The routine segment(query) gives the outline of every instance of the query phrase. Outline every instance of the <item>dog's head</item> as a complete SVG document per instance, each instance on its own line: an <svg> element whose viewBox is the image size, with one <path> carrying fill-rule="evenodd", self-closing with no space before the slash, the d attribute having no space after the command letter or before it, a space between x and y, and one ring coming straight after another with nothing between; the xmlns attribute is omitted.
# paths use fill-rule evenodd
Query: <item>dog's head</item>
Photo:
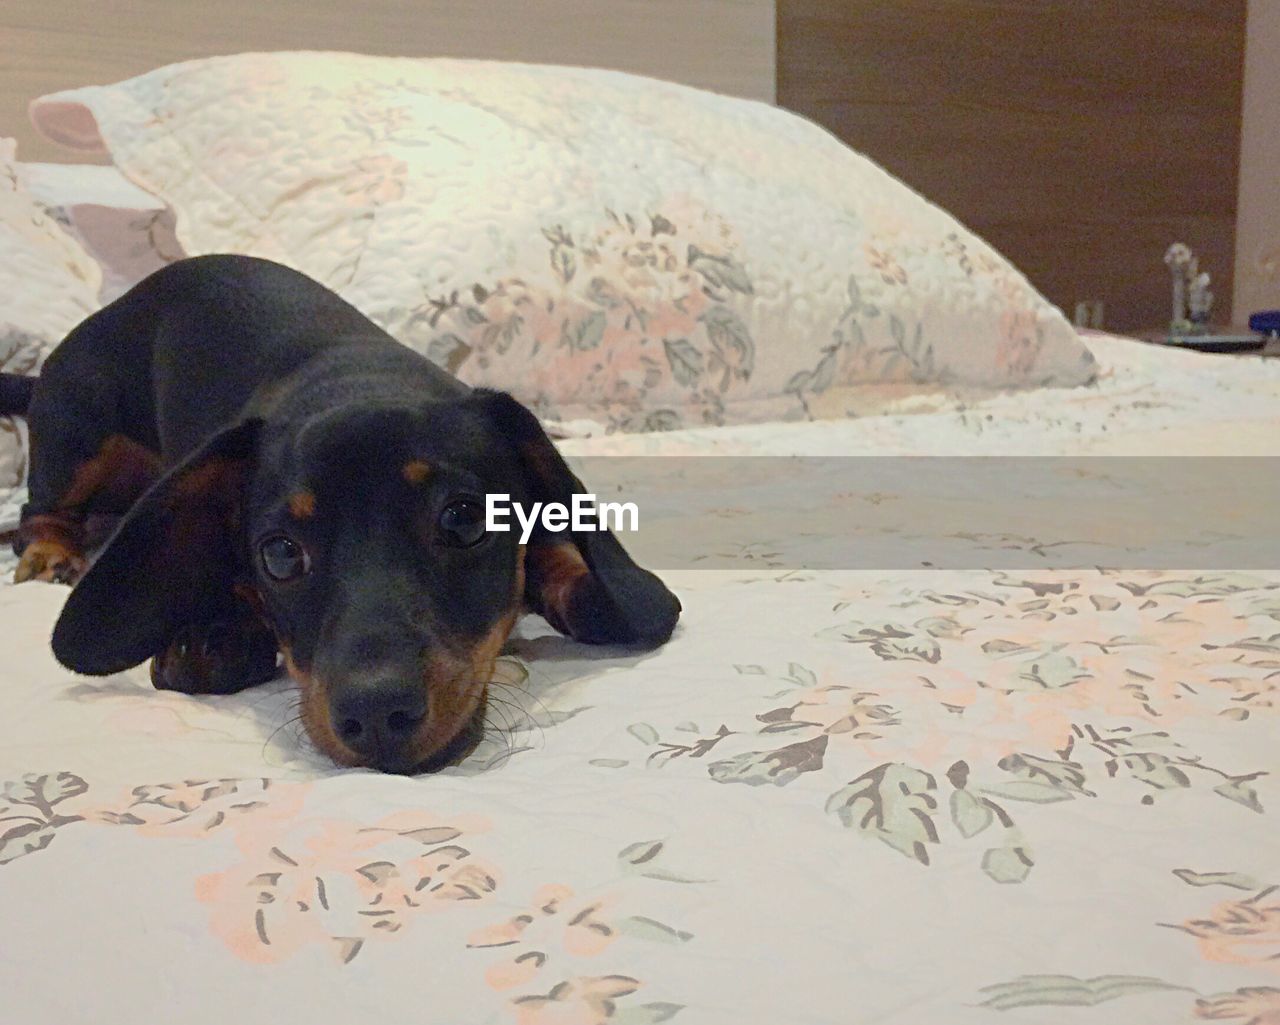
<svg viewBox="0 0 1280 1025"><path fill-rule="evenodd" d="M123 670L162 652L180 630L216 616L234 590L249 600L277 637L286 665L302 689L303 722L314 743L339 763L406 772L449 762L474 740L497 656L523 606L539 611L561 632L588 643L654 646L670 637L681 607L656 576L638 567L609 532L535 532L523 546L518 531L486 531L486 494L504 493L521 504L570 501L583 489L529 411L504 394L478 391L456 401L427 403L348 403L302 421L272 416L245 420L220 433L166 475L135 505L69 598L52 638L58 660L76 671L99 675Z"/></svg>

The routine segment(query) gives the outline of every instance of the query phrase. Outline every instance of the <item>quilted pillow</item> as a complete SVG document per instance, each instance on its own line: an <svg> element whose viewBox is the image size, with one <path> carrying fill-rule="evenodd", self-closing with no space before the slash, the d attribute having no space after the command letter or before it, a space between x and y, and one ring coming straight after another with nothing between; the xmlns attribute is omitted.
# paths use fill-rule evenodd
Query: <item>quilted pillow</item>
<svg viewBox="0 0 1280 1025"><path fill-rule="evenodd" d="M43 211L24 188L15 163L15 141L0 138L0 297L0 372L34 375L45 357L73 326L98 308L97 296L102 274L92 258ZM13 491L26 481L26 448L23 420L0 416L0 530L13 526L10 507Z"/></svg>
<svg viewBox="0 0 1280 1025"><path fill-rule="evenodd" d="M21 163L18 175L34 200L86 250L102 270L103 282L99 299L105 305L151 273L184 255L173 235L173 214L154 196L131 183L113 166Z"/></svg>
<svg viewBox="0 0 1280 1025"><path fill-rule="evenodd" d="M508 389L548 418L592 418L623 430L863 412L873 397L948 384L992 388L1082 384L1094 377L1094 360L1069 324L997 253L944 212L815 125L777 108L616 72L547 66L312 53L244 54L173 65L112 86L75 89L36 101L32 119L50 139L109 152L126 174L175 209L178 239L187 252L240 251L287 262L334 288L398 337L472 383Z"/></svg>

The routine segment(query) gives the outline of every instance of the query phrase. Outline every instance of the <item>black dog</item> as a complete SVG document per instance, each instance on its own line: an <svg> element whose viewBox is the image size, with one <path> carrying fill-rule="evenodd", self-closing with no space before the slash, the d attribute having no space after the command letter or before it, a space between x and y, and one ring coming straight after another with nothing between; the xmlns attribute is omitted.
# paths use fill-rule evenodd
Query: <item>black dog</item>
<svg viewBox="0 0 1280 1025"><path fill-rule="evenodd" d="M541 613L558 630L581 642L654 646L669 639L681 604L654 575L638 567L609 532L537 533L522 547L517 533L485 531L485 494L508 493L514 502L569 502L582 488L530 412L506 394L469 388L393 339L329 289L279 264L236 255L183 260L156 273L74 329L48 359L33 391L12 376L3 381L0 411L20 412L30 397L31 488L14 549L22 556L15 578L77 582L53 631L53 653L72 671L102 676L151 660L155 686L190 693L229 693L274 677L278 650L302 691L303 723L316 745L340 763L400 772L427 769L453 761L476 741L494 661L523 607ZM91 513L126 514L98 558L85 570L85 519Z"/></svg>

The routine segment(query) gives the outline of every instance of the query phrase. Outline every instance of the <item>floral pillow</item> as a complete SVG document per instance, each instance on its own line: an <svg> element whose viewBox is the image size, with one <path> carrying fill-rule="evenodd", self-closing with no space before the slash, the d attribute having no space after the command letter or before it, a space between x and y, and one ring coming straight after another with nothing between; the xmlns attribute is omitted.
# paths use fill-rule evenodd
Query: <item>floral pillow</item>
<svg viewBox="0 0 1280 1025"><path fill-rule="evenodd" d="M43 211L23 186L15 162L15 141L0 138L0 297L0 372L34 375L46 356L78 322L98 308L97 296L102 274L92 259ZM14 491L26 482L27 449L23 420L0 416L0 529L12 528Z"/></svg>
<svg viewBox="0 0 1280 1025"><path fill-rule="evenodd" d="M99 298L104 304L114 299L153 272L184 255L173 235L173 213L156 197L131 183L113 166L25 163L19 165L19 175L33 199L84 248L102 270L103 281Z"/></svg>
<svg viewBox="0 0 1280 1025"><path fill-rule="evenodd" d="M276 53L217 58L169 66L113 86L82 88L45 97L32 105L33 120L51 139L88 149L107 149L125 173L176 211L178 240L189 254L235 250L281 260L330 285L404 341L474 384L508 389L550 419L589 418L623 430L848 414L901 391L946 385L996 388L1083 384L1095 375L1093 358L1068 323L997 253L945 213L815 125L777 108L616 72L547 66L312 53Z"/></svg>

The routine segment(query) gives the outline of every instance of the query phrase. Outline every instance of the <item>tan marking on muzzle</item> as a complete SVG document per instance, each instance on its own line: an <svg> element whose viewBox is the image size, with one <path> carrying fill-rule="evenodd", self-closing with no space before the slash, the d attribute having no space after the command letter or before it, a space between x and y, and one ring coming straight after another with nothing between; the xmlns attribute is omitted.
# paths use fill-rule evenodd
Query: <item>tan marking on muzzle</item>
<svg viewBox="0 0 1280 1025"><path fill-rule="evenodd" d="M298 685L301 696L299 709L302 723L308 736L318 749L341 766L357 766L361 764L361 758L344 745L334 731L330 719L328 705L328 688L311 674L303 671L297 665L288 646L281 642L280 646L285 666L290 676Z"/></svg>
<svg viewBox="0 0 1280 1025"><path fill-rule="evenodd" d="M497 659L520 615L525 581L525 546L521 545L517 550L514 580L508 611L472 647L465 660L450 659L455 668L451 674L443 678L428 672L427 681L430 713L414 739L414 757L417 762L424 762L448 746L468 724L485 698L487 688L494 674Z"/></svg>

